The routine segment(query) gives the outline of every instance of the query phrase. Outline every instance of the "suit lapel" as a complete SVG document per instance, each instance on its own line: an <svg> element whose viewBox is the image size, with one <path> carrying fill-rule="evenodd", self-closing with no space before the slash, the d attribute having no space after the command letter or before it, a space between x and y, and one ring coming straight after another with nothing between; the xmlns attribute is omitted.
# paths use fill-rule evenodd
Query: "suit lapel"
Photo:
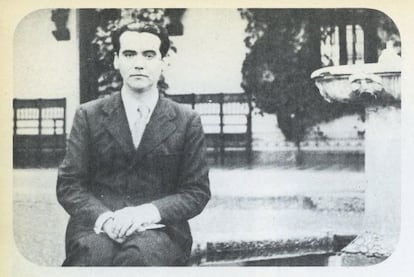
<svg viewBox="0 0 414 277"><path fill-rule="evenodd" d="M137 151L136 158L137 161L141 160L142 157L151 151L163 142L167 138L176 130L176 126L172 119L175 118L175 113L168 101L161 95L155 107L149 122L146 127Z"/></svg>
<svg viewBox="0 0 414 277"><path fill-rule="evenodd" d="M116 93L115 95L111 96L103 107L103 109L107 116L104 121L104 125L109 132L118 143L123 151L127 156L132 156L135 151L130 130L129 127L128 122L122 101L120 93Z"/></svg>

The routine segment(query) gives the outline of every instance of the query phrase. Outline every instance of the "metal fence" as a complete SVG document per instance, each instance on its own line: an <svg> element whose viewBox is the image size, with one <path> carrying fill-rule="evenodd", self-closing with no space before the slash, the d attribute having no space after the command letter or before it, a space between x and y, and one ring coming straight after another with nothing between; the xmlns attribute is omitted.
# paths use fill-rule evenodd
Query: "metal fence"
<svg viewBox="0 0 414 277"><path fill-rule="evenodd" d="M244 93L230 93L208 94L196 94L191 94L169 95L166 96L177 102L188 105L200 114L204 130L206 134L207 148L213 155L215 162L223 165L227 156L231 153L241 152L249 165L252 161L252 100L251 95Z"/></svg>
<svg viewBox="0 0 414 277"><path fill-rule="evenodd" d="M13 99L13 163L14 167L41 167L54 166L60 162L64 156L66 144L66 98L61 98L57 99Z"/></svg>
<svg viewBox="0 0 414 277"><path fill-rule="evenodd" d="M66 98L57 99L13 99L13 163L14 167L41 167L56 166L64 157L66 142ZM201 94L167 95L173 100L190 106L199 112L206 135L207 147L213 158L215 163L224 164L229 153L240 153L249 164L252 159L252 106L251 97L245 93L229 94L219 93L221 94Z"/></svg>

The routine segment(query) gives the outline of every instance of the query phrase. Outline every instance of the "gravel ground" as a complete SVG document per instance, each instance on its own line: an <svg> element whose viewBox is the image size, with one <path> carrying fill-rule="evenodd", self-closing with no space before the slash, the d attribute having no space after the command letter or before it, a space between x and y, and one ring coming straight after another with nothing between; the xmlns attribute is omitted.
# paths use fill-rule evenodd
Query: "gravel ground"
<svg viewBox="0 0 414 277"><path fill-rule="evenodd" d="M240 169L212 169L210 173L211 187L214 196L203 213L190 221L195 242L202 245L208 241L249 240L275 239L328 234L356 234L362 229L363 211L363 194L365 186L364 173L351 171L326 171L262 168L248 170ZM64 234L68 216L57 202L55 194L56 169L19 169L14 171L14 231L15 243L22 254L29 260L40 265L59 266L64 258Z"/></svg>

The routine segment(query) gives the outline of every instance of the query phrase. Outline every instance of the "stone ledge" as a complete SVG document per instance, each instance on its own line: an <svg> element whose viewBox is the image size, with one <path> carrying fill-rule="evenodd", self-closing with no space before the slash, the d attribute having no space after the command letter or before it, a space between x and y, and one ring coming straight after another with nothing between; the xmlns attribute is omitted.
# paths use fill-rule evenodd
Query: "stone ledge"
<svg viewBox="0 0 414 277"><path fill-rule="evenodd" d="M380 263L387 259L387 257L375 257L371 256L371 257L366 256L363 254L342 254L340 260L340 265L343 266L366 266L375 265Z"/></svg>
<svg viewBox="0 0 414 277"><path fill-rule="evenodd" d="M346 247L341 250L341 257L344 264L351 265L361 266L362 265L369 265L381 262L391 256L396 247L398 243L398 236L391 234L382 234L371 231L365 231L359 235L350 243Z"/></svg>
<svg viewBox="0 0 414 277"><path fill-rule="evenodd" d="M309 255L323 255L328 256L333 255L339 251L342 247L350 242L350 241L357 236L353 235L340 236L334 235L328 235L319 237L310 237L294 238L274 240L248 241L207 242L202 248L199 243L192 253L190 264L203 266L214 265L242 265L247 263L258 262L269 260L286 259L293 259Z"/></svg>

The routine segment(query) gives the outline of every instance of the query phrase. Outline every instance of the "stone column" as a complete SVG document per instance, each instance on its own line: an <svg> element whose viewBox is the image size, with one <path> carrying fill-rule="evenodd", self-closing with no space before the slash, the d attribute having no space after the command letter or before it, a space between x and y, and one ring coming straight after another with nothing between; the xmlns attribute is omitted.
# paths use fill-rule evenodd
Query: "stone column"
<svg viewBox="0 0 414 277"><path fill-rule="evenodd" d="M397 245L400 227L400 182L401 166L400 139L401 135L400 82L400 70L394 66L384 66L376 64L367 64L355 66L341 66L322 69L315 71L312 75L322 95L327 99L362 104L366 107L366 122L365 165L367 180L367 186L365 194L365 209L364 232L353 241L340 252L340 264L346 266L357 266L375 264L381 262L391 255Z"/></svg>

